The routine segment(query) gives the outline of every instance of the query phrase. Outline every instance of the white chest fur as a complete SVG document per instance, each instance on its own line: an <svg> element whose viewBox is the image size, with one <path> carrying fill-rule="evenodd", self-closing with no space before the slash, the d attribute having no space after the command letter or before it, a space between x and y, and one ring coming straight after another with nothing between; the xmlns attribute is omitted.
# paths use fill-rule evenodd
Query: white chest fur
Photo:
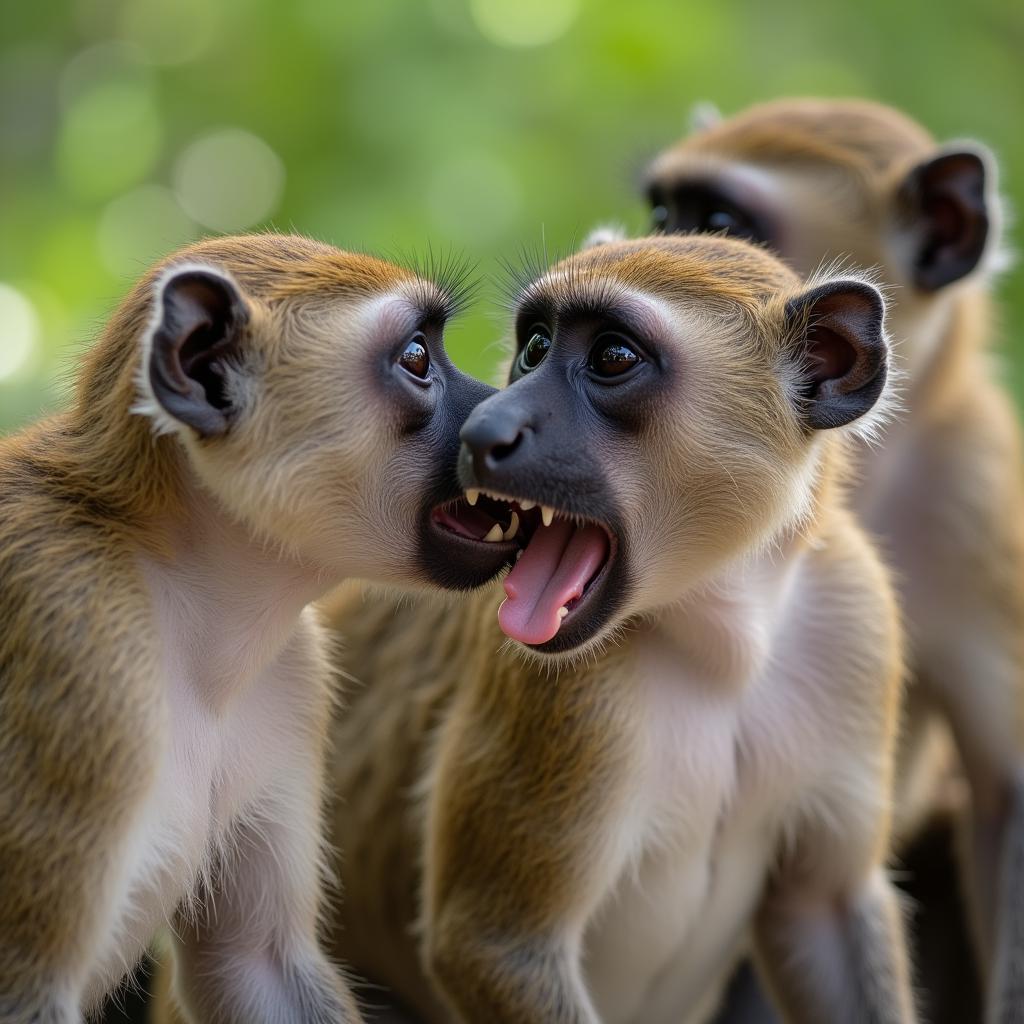
<svg viewBox="0 0 1024 1024"><path fill-rule="evenodd" d="M315 660L303 594L286 585L275 588L287 596L275 605L257 587L243 606L218 591L216 570L206 575L145 565L144 571L152 596L162 654L162 677L154 683L162 689L166 719L155 784L139 812L121 864L121 900L89 989L98 993L118 979L152 940L153 934L183 907L202 915L203 908L193 903L219 856L239 855L234 846L238 825L261 814L261 801L293 769L296 751L308 748L313 725L328 698L322 679L310 670Z"/></svg>
<svg viewBox="0 0 1024 1024"><path fill-rule="evenodd" d="M806 736L794 736L792 720L806 714L807 668L786 663L786 650L795 650L797 611L787 605L792 580L770 575L766 580L750 579L732 596L709 597L701 610L686 612L686 636L658 628L635 642L634 681L644 705L637 745L641 767L634 782L638 811L630 827L631 861L585 934L585 970L601 1019L609 1024L678 1024L684 1008L692 1008L692 1020L700 1020L737 952L772 865L787 815L793 811L794 788L814 760L827 756L827 742L808 721Z"/></svg>

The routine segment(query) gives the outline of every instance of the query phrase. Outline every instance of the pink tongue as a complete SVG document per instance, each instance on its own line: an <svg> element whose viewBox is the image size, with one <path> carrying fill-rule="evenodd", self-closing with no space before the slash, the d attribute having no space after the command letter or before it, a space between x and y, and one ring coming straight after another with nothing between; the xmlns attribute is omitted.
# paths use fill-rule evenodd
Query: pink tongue
<svg viewBox="0 0 1024 1024"><path fill-rule="evenodd" d="M524 552L505 580L504 587L507 597L499 611L499 624L505 634L525 644L537 645L547 642L556 635L561 624L559 610L570 601L580 596L605 559L608 545L606 534L600 527L589 525L577 527L567 520L558 519L549 527L540 527L534 534Z"/></svg>

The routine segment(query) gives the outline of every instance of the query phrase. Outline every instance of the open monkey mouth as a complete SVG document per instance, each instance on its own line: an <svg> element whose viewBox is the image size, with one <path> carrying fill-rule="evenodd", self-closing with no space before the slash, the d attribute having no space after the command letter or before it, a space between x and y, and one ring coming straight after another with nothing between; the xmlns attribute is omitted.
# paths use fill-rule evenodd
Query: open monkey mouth
<svg viewBox="0 0 1024 1024"><path fill-rule="evenodd" d="M466 497L433 509L432 520L439 527L470 540L497 545L513 544L519 548L516 561L503 583L506 597L499 611L499 625L506 635L524 644L536 647L550 644L560 632L566 632L586 618L587 611L615 559L618 545L614 534L605 524L526 499L506 496L474 488L466 488Z"/></svg>

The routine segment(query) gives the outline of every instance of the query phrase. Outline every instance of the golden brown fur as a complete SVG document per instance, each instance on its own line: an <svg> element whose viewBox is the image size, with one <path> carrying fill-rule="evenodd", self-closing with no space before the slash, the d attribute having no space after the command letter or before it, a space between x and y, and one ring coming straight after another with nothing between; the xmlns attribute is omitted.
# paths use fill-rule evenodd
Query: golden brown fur
<svg viewBox="0 0 1024 1024"><path fill-rule="evenodd" d="M735 116L707 126L667 152L720 154L760 162L785 164L806 162L831 168L857 171L874 180L901 165L919 158L934 148L934 140L924 128L899 111L870 101L805 98L773 101L756 105Z"/></svg>
<svg viewBox="0 0 1024 1024"><path fill-rule="evenodd" d="M898 923L878 872L887 847L889 795L901 665L897 617L885 573L841 501L849 441L828 431L810 435L793 414L794 352L808 320L785 323L784 304L802 289L797 278L762 251L726 239L647 239L599 246L555 266L524 292L549 295L560 310L593 308L616 297L655 302L672 327L671 360L684 367L670 399L650 413L625 455L611 449L609 481L620 501L637 567L635 588L614 623L579 655L547 660L504 641L495 621L500 594L492 587L452 608L355 591L338 598L329 614L348 641L342 664L357 680L335 728L333 827L340 844L347 895L333 932L337 951L429 1021L557 1022L695 1020L711 1005L734 944L716 937L718 908L708 912L708 954L698 933L691 958L643 931L671 890L651 889L635 935L616 916L635 901L634 891L709 841L703 796L734 770L735 790L719 824L731 858L733 828L772 805L788 807L768 830L771 852L761 903L761 946L779 998L793 1021L913 1019ZM822 963L803 916L816 914L818 896L852 910L834 934L846 948L843 965ZM795 667L789 643L762 638L760 617L768 607L791 609L805 667L777 678L766 665L777 658ZM730 753L699 746L720 727L719 703L742 722ZM674 1009L663 1000L665 979L694 968L703 976ZM807 957L816 976L848 972L839 993L804 985L793 964ZM797 676L807 680L798 711L785 694ZM655 791L664 802L652 817L642 810ZM620 969L636 996L623 995L613 977ZM792 570L797 583L784 595L775 585Z"/></svg>
<svg viewBox="0 0 1024 1024"><path fill-rule="evenodd" d="M138 399L138 341L151 317L153 286L170 265L210 261L230 272L241 286L271 306L287 310L288 300L314 296L319 304L335 299L360 299L414 278L410 272L369 256L342 252L302 236L257 235L240 238L206 240L182 250L147 273L121 303L96 343L83 356L70 411L4 441L5 452L23 453L46 474L67 482L83 509L116 514L130 529L146 523L173 501L181 453L175 443L154 441L151 424L143 417L127 415ZM55 434L61 439L57 446L50 443ZM109 526L109 515L100 520Z"/></svg>
<svg viewBox="0 0 1024 1024"><path fill-rule="evenodd" d="M860 456L857 509L897 573L911 641L910 657L915 679L901 762L898 831L904 840L914 836L946 772L943 743L933 743L936 715L949 724L970 785L969 892L982 964L989 981L988 1020L1011 1020L1024 1012L1024 987L1015 974L1023 952L1014 922L1024 914L1023 858L1008 840L1024 818L1024 630L1024 456L1017 419L991 356L990 272L1000 261L1000 214L993 157L972 142L939 146L926 130L899 112L871 102L822 100L783 100L757 106L697 132L656 158L649 177L655 202L689 180L724 184L762 210L777 230L773 243L794 269L805 274L825 261L844 256L876 269L891 292L896 357L902 369L904 416L887 431L884 445ZM981 257L942 288L921 287L913 273L926 216L914 204L920 169L948 153L965 153L983 170L968 193L988 233ZM937 786L927 787L928 760L934 760Z"/></svg>
<svg viewBox="0 0 1024 1024"><path fill-rule="evenodd" d="M396 522L412 535L431 468L390 402L367 395L366 373L378 373L380 336L401 312L426 307L433 323L449 299L440 288L397 266L298 237L266 235L205 241L176 254L136 284L82 362L72 407L0 443L0 1022L66 1024L79 1020L128 971L158 923L175 915L181 955L180 987L202 1021L358 1020L346 986L315 945L322 884L319 825L323 749L331 700L324 636L305 604L366 560L357 553L379 546ZM222 366L231 423L223 437L197 434L162 407L146 362L167 322L168 295L190 273L236 297L247 318ZM385 579L422 579L411 540L397 540L371 573ZM203 321L185 343L189 356L205 343ZM376 302L392 320L377 323Z"/></svg>

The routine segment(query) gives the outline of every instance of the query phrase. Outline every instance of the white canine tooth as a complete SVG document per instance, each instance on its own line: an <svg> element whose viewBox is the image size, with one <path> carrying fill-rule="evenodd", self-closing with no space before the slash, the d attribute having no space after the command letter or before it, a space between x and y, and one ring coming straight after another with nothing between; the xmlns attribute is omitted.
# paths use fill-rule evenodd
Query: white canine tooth
<svg viewBox="0 0 1024 1024"><path fill-rule="evenodd" d="M522 511L528 511L536 506L536 502L532 501L519 501L518 503Z"/></svg>
<svg viewBox="0 0 1024 1024"><path fill-rule="evenodd" d="M563 606L558 611L558 616L560 620L564 619L568 615L568 611L567 607Z"/></svg>
<svg viewBox="0 0 1024 1024"><path fill-rule="evenodd" d="M465 492L466 499L470 506L475 506L479 498L480 492L478 489L472 488L467 488Z"/></svg>
<svg viewBox="0 0 1024 1024"><path fill-rule="evenodd" d="M523 553L524 553L522 548L516 551L515 560L518 561L522 557Z"/></svg>
<svg viewBox="0 0 1024 1024"><path fill-rule="evenodd" d="M503 538L503 532L501 526L496 522L482 539L486 542L500 542Z"/></svg>
<svg viewBox="0 0 1024 1024"><path fill-rule="evenodd" d="M546 527L550 526L554 518L555 510L551 507L542 504L541 509L541 514L543 525Z"/></svg>
<svg viewBox="0 0 1024 1024"><path fill-rule="evenodd" d="M517 513L513 510L511 513L511 518L510 523L503 535L503 539L507 541L513 539L517 533L519 528L519 518Z"/></svg>

